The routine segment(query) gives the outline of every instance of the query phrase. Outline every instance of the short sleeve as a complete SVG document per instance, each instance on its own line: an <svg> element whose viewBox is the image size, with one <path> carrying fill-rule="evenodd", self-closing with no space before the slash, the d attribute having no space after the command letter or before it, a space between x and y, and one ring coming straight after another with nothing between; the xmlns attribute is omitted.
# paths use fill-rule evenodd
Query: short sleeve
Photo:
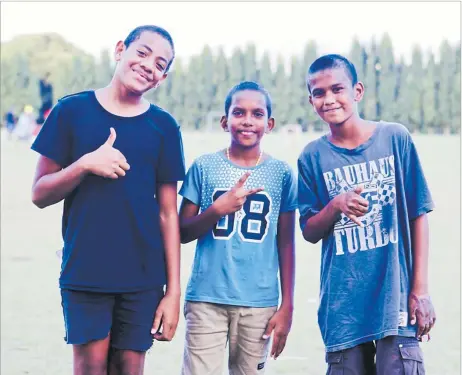
<svg viewBox="0 0 462 375"><path fill-rule="evenodd" d="M305 155L301 155L298 161L298 206L300 214L299 221L301 230L303 231L307 221L312 217L320 212L322 208L321 202L316 192L316 179L315 179L311 163Z"/></svg>
<svg viewBox="0 0 462 375"><path fill-rule="evenodd" d="M405 145L405 150L403 156L403 171L404 187L409 220L415 219L423 214L430 212L434 209L434 203L424 173L416 147L409 133Z"/></svg>
<svg viewBox="0 0 462 375"><path fill-rule="evenodd" d="M183 180L185 173L185 167L183 145L182 138L179 126L174 119L170 117L174 123L173 127L171 123L166 128L162 145L162 149L160 150L159 161L157 172L157 182L162 183L176 182Z"/></svg>
<svg viewBox="0 0 462 375"><path fill-rule="evenodd" d="M71 156L72 134L70 128L69 120L65 114L63 107L63 102L59 101L54 107L48 116L31 147L31 149L48 158L51 159L64 168L71 164Z"/></svg>
<svg viewBox="0 0 462 375"><path fill-rule="evenodd" d="M201 202L200 196L201 188L201 181L202 183L201 172L198 163L194 162L188 171L185 178L181 188L179 194L193 203L199 206Z"/></svg>
<svg viewBox="0 0 462 375"><path fill-rule="evenodd" d="M295 177L293 171L289 168L284 177L282 193L281 202L280 212L284 212L295 211L297 208L297 185Z"/></svg>

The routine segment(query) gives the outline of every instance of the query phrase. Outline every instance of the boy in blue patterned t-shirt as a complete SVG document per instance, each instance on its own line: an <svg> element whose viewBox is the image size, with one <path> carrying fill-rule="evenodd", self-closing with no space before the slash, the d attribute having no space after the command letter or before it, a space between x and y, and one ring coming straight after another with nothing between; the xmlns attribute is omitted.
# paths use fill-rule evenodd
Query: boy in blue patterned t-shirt
<svg viewBox="0 0 462 375"><path fill-rule="evenodd" d="M428 228L427 213L433 210L433 202L414 143L407 129L402 124L368 121L359 117L357 105L364 95L364 85L358 81L354 65L341 55L325 55L313 62L308 71L308 87L311 102L317 114L329 125L330 133L308 144L298 159L300 225L305 239L313 244L322 239L320 304L318 314L318 321L327 353L328 374L345 373L353 375L415 375L424 373L423 357L419 342L428 334L435 322L435 314L428 292Z"/></svg>
<svg viewBox="0 0 462 375"><path fill-rule="evenodd" d="M274 126L274 120L271 116L271 100L265 89L253 82L242 82L233 88L225 100L225 114L220 121L223 129L231 133L231 145L227 149L199 157L190 168L180 192L184 197L180 213L180 229L183 244L198 239L192 273L186 292L185 315L187 327L182 375L221 375L226 343L229 343L229 372L234 375L263 374L268 351L269 337L274 329L274 337L271 355L277 358L283 350L292 321L294 276L294 221L296 205L296 185L292 171L286 163L275 159L261 151L260 141L264 134L270 132ZM281 273L282 302L278 311L279 290L278 269Z"/></svg>

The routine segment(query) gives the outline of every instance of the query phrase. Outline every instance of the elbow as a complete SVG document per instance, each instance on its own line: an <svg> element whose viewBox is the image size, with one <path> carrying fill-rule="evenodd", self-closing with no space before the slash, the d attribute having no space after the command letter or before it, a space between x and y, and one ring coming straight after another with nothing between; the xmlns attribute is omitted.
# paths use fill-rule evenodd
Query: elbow
<svg viewBox="0 0 462 375"><path fill-rule="evenodd" d="M317 244L321 239L322 238L313 235L307 234L304 233L303 236L306 241L312 244Z"/></svg>
<svg viewBox="0 0 462 375"><path fill-rule="evenodd" d="M187 232L182 226L181 217L180 219L180 226L179 230L180 234L180 240L181 244L187 244L189 242L187 236Z"/></svg>
<svg viewBox="0 0 462 375"><path fill-rule="evenodd" d="M185 231L180 228L180 238L181 244L186 244L192 241L192 240Z"/></svg>
<svg viewBox="0 0 462 375"><path fill-rule="evenodd" d="M303 230L303 238L308 242L312 244L316 244L320 241L322 237L315 233L309 230L308 229L306 224Z"/></svg>
<svg viewBox="0 0 462 375"><path fill-rule="evenodd" d="M32 203L37 207L40 209L47 207L47 205L41 197L34 191L32 193Z"/></svg>

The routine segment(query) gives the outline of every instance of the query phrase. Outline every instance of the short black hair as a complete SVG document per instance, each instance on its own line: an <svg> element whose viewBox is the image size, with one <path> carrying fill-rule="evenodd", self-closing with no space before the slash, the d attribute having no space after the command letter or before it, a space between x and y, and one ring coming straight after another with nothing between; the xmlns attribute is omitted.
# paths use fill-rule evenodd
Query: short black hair
<svg viewBox="0 0 462 375"><path fill-rule="evenodd" d="M137 27L131 31L124 41L125 48L129 48L130 44L139 38L143 32L150 32L155 33L159 35L165 39L170 45L172 50L173 56L171 60L167 65L165 70L167 73L172 64L175 57L175 50L173 40L169 32L161 27L153 25L143 25Z"/></svg>
<svg viewBox="0 0 462 375"><path fill-rule="evenodd" d="M256 82L252 81L243 81L233 87L228 93L225 100L225 114L228 118L229 111L232 101L233 96L240 91L244 91L248 90L255 91L259 92L265 96L266 106L268 114L268 118L272 117L271 116L272 110L272 103L271 98L267 90L261 85Z"/></svg>
<svg viewBox="0 0 462 375"><path fill-rule="evenodd" d="M307 86L310 93L312 92L309 86L309 76L323 70L338 68L343 68L351 81L353 87L358 81L357 72L354 64L345 57L341 55L337 54L328 54L320 57L315 60L310 66L308 70L307 77Z"/></svg>

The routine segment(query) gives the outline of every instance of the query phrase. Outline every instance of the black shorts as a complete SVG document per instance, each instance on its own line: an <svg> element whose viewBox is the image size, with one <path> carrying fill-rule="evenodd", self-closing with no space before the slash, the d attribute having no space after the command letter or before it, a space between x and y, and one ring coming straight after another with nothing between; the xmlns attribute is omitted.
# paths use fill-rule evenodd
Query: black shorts
<svg viewBox="0 0 462 375"><path fill-rule="evenodd" d="M153 336L151 332L156 310L164 294L162 286L148 291L125 293L100 293L62 289L61 294L66 335L64 339L69 344L79 345L88 343L92 341L105 339L110 333L110 343L111 347L122 350L146 351L153 345Z"/></svg>

